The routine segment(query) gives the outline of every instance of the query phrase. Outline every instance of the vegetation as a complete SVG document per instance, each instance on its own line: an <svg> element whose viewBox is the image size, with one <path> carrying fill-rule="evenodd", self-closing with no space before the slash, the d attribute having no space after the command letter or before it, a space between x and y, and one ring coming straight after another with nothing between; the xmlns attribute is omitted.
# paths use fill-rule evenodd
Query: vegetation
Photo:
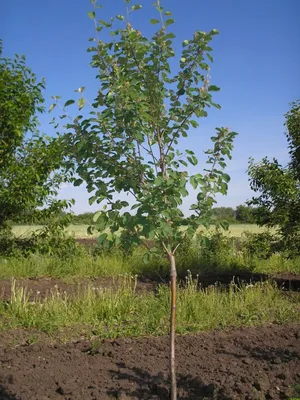
<svg viewBox="0 0 300 400"><path fill-rule="evenodd" d="M18 251L9 257L0 257L0 278L5 279L9 278L44 277L66 278L71 279L94 277L111 277L125 274L145 276L159 281L163 280L167 281L168 263L162 254L151 259L147 264L143 263L144 247L136 248L129 254L119 247L107 251L100 246L84 247L78 245L74 248L70 246L64 247L63 243L57 249L57 255L50 256L38 253L28 254L26 258ZM185 241L178 250L177 257L177 266L178 272L181 277L185 275L187 270L200 277L206 274L229 274L234 275L248 273L274 274L283 272L300 273L300 258L289 259L277 252L273 253L269 250L274 241L274 237L267 234L263 240L255 234L248 234L238 238L223 235L219 232L207 234L210 239L208 243L203 240L201 235L191 242Z"/></svg>
<svg viewBox="0 0 300 400"><path fill-rule="evenodd" d="M26 65L24 56L20 57L16 55L14 59L2 58L2 47L0 47L0 231L3 236L3 229L8 229L9 220L30 220L31 215L41 206L47 207L46 215L57 214L58 210L66 207L69 203L54 199L60 184L66 177L57 171L62 167L62 156L61 145L57 139L51 139L39 134L37 130L38 123L36 113L44 111L44 101L42 92L45 87L45 81L38 81L36 76Z"/></svg>
<svg viewBox="0 0 300 400"><path fill-rule="evenodd" d="M96 20L96 1L92 2L95 10L88 14L94 22L97 35L92 46L88 50L93 53L91 66L98 71L99 91L91 106L90 116L85 118L79 115L66 127L71 131L67 136L67 152L70 156L70 168L75 170L79 178L73 183L78 186L85 181L89 192L93 193L90 202L107 203L94 217L95 227L101 234L98 240L108 247L121 242L124 247L141 244L145 238L152 240L157 244L150 249L153 255L163 249L170 265L171 285L170 367L171 375L171 399L176 400L175 356L176 269L175 252L185 239L193 237L200 224L209 224L212 205L216 202L214 198L216 193L227 194L227 184L230 178L224 171L226 158L230 159L235 133L226 128L216 128L216 134L212 137L213 147L206 152L208 159L204 173L191 174L188 165L195 166L199 163L193 150L182 151L182 139L187 137L189 129L199 127L198 118L207 116L207 108L220 106L214 103L210 94L220 89L210 83L209 71L212 60L210 43L218 31L214 29L209 32L196 31L191 39L184 40L176 71L172 71L170 61L175 55L173 40L175 36L169 29L174 22L171 11L165 11L158 0L154 5L158 12L159 20L151 19L149 23L160 26L152 37L146 37L131 25L130 14L140 9L140 5L131 5L128 0L126 17L120 15L107 21ZM198 191L197 202L191 206L192 216L185 216L180 207L188 193L189 184ZM107 41L100 39L98 34L107 27L111 35ZM132 203L119 199L115 193L122 193L132 196ZM86 101L83 97L79 99L79 109L83 108ZM146 263L151 256L146 250L144 258ZM75 102L69 99L64 107ZM129 207L135 214L125 211ZM116 234L121 227L122 234Z"/></svg>
<svg viewBox="0 0 300 400"><path fill-rule="evenodd" d="M174 34L168 31L174 22L170 12L163 9L159 0L154 4L160 17L149 21L159 27L152 37L146 37L131 25L130 16L142 7L127 0L127 15L106 21L96 19L96 0L90 0L95 9L88 14L96 26L96 37L88 51L93 54L91 65L97 69L99 84L97 96L91 104L83 95L84 87L79 88L78 108L82 114L72 119L65 110L76 102L70 99L62 106L64 118L69 117L66 134L51 138L39 134L37 114L44 112L44 80L40 81L26 64L25 57L2 58L2 45L0 41L0 279L12 279L11 295L8 300L0 289L0 329L26 328L51 333L70 327L73 333L83 330L100 338L108 337L170 334L170 357L171 399L176 400L175 349L175 334L269 322L274 323L300 322L298 295L279 290L270 278L277 273L300 273L300 101L294 102L286 116L287 137L290 160L287 166L280 165L278 161L265 158L259 163L250 160L249 168L250 186L257 194L245 205L230 207L216 207L215 194L226 194L230 177L225 173L226 163L230 159L236 134L227 128L217 128L212 140L212 148L206 151L207 165L203 173L191 172L199 162L194 152L183 147L184 140L210 107L221 108L212 100L212 93L219 90L210 80L210 65L213 61L210 44L217 31L196 31L191 39L184 40L176 71L171 71L170 61L175 55L173 44ZM60 184L66 180L77 186L84 184L91 195L90 204L99 203L99 212L73 215L67 209L73 203L57 199ZM62 292L56 286L44 297L18 284L16 278L59 278L70 283L79 283L77 290ZM189 217L182 212L182 205L191 188L197 192L197 200L191 207ZM160 283L154 290L137 291L141 276ZM114 283L105 288L91 285L100 276ZM97 238L97 244L79 244L76 238ZM110 29L109 41L103 41L98 37L104 28ZM260 283L247 282L242 278L259 274ZM214 284L205 288L200 284L202 279L212 279ZM214 283L217 278L229 278L224 285ZM58 96L54 96L55 102L50 109L60 105ZM81 109L89 104L91 109L89 114ZM126 194L128 201L120 200Z"/></svg>
<svg viewBox="0 0 300 400"><path fill-rule="evenodd" d="M287 132L286 133L290 158L289 164L285 167L281 166L276 158L271 161L265 158L259 163L254 163L253 158L250 162L249 169L250 182L251 188L259 194L248 203L258 207L256 213L258 224L273 227L277 227L281 237L282 248L291 256L300 254L300 101L297 101L292 104L290 111L285 115Z"/></svg>
<svg viewBox="0 0 300 400"><path fill-rule="evenodd" d="M28 291L24 287L19 288L13 280L12 285L12 292L10 301L6 304L0 302L1 322L2 328L7 329L16 327L35 328L47 332L53 332L60 328L69 326L90 327L93 333L101 338L108 337L150 335L162 335L168 332L168 321L166 317L169 306L169 289L165 286L161 286L156 293L149 293L137 295L135 288L136 280L131 278L123 278L118 289L105 289L89 286L77 294L68 294L55 289L43 301L37 292L30 300ZM264 322L272 322L283 323L300 321L297 306L292 297L288 297L281 293L269 283L259 284L252 286L237 286L233 281L228 291L214 286L204 290L198 290L198 281L187 275L186 286L178 289L179 295L177 309L177 332L182 334L242 325L255 325Z"/></svg>
<svg viewBox="0 0 300 400"><path fill-rule="evenodd" d="M225 221L231 224L256 224L255 219L254 211L253 207L243 205L239 205L235 209L231 207L212 207L212 220L217 223L221 223ZM68 214L71 220L72 224L77 225L87 225L89 226L94 224L93 218L95 214L94 212L86 212L79 214ZM34 225L38 225L43 224L44 218L42 214L32 213L31 220ZM25 221L20 218L18 220L13 222L17 225L25 225L28 218ZM65 215L65 212L60 214Z"/></svg>

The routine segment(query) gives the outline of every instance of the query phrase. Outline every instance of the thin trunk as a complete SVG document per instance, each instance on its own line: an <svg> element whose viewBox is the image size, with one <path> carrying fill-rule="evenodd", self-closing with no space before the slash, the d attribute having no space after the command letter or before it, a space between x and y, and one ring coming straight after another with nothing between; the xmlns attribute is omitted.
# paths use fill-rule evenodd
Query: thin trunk
<svg viewBox="0 0 300 400"><path fill-rule="evenodd" d="M175 341L176 319L176 282L177 274L176 269L175 258L173 253L169 253L170 268L171 284L171 308L170 331L170 366L171 388L171 393L170 400L177 400L177 391L176 376L175 353Z"/></svg>

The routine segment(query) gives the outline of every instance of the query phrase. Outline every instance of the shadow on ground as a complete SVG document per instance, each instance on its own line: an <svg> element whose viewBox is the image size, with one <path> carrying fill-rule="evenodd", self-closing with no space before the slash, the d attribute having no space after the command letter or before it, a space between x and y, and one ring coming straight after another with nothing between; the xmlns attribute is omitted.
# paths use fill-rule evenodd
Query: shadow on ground
<svg viewBox="0 0 300 400"><path fill-rule="evenodd" d="M0 384L0 399L3 400L17 400L17 398L13 395L7 392L5 388Z"/></svg>
<svg viewBox="0 0 300 400"><path fill-rule="evenodd" d="M110 397L117 399L122 398L152 400L169 400L170 396L169 381L163 374L153 375L145 371L138 368L128 368L123 362L117 365L123 372L109 371L114 380L125 380L132 383L132 389L108 390L107 393ZM177 377L177 382L178 400L201 400L208 399L224 400L229 399L224 394L222 389L218 389L217 385L211 384L205 384L199 379L189 375L185 376L178 374Z"/></svg>

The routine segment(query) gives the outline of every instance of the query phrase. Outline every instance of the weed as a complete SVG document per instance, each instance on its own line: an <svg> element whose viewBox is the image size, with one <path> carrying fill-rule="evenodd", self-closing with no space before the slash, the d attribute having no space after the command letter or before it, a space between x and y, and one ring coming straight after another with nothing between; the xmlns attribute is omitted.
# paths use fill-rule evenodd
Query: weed
<svg viewBox="0 0 300 400"><path fill-rule="evenodd" d="M61 328L79 325L87 326L100 338L109 337L151 335L159 335L168 333L169 324L167 317L167 312L169 308L169 288L164 285L160 285L156 293L137 294L135 289L136 277L122 277L116 289L105 289L88 286L72 295L60 291L56 288L43 300L38 296L31 302L27 289L12 283L12 292L10 301L5 304L0 302L0 311L6 329L18 327L33 328L47 332L53 332ZM215 285L203 290L199 290L197 280L193 280L189 273L186 285L178 288L178 306L177 310L178 322L177 333L184 333L244 325L255 325L267 322L295 322L300 320L297 308L299 300L285 296L269 282L253 285L238 285L232 281L228 291Z"/></svg>

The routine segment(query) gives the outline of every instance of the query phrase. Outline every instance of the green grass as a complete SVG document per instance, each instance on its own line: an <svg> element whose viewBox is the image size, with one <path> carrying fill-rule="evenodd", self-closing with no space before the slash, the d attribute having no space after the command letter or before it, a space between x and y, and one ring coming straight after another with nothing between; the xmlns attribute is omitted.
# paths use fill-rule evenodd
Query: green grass
<svg viewBox="0 0 300 400"><path fill-rule="evenodd" d="M168 261L164 258L151 260L147 265L142 262L142 257L144 253L143 249L136 249L131 256L125 257L119 252L114 252L110 254L98 255L96 258L89 254L83 254L77 257L61 258L56 256L32 255L25 257L0 257L0 279L36 277L72 278L118 276L122 274L141 275L145 275L159 279L160 275L165 276L169 270ZM177 258L177 268L179 274L184 274L187 270L191 270L193 274L203 275L208 273L223 274L241 274L245 272L249 272L266 274L287 273L291 273L300 274L300 259L287 259L277 254L266 260L262 259L247 259L242 255L235 252L223 254L217 254L210 260L201 259L201 255L192 249L182 254L178 253Z"/></svg>
<svg viewBox="0 0 300 400"><path fill-rule="evenodd" d="M243 232L248 231L253 233L257 233L265 231L266 229L253 224L234 224L229 227L228 234L232 236L238 237L242 236ZM78 238L88 238L95 237L99 236L99 233L95 232L92 236L87 234L88 225L71 225L65 230L70 234ZM18 226L13 226L13 233L18 237L22 236L26 236L30 235L30 233L35 231L41 228L41 226L35 225L22 225ZM201 231L201 228L198 230Z"/></svg>
<svg viewBox="0 0 300 400"><path fill-rule="evenodd" d="M46 299L42 300L37 293L35 300L29 300L29 294L25 288L17 287L15 282L12 283L12 292L10 302L0 302L1 329L22 328L32 328L49 333L63 328L85 326L101 338L108 337L151 335L162 335L167 333L169 328L169 287L161 286L157 293L150 293L137 295L135 291L135 279L125 278L117 290L95 288L88 286L76 295L71 296L64 292L59 292L56 288ZM227 291L214 286L204 290L197 290L197 283L188 275L186 288L178 288L177 321L177 332L182 334L243 325L255 325L270 322L283 323L300 321L299 308L299 297L287 296L274 287L271 283L262 283L251 286L236 286L233 282Z"/></svg>

